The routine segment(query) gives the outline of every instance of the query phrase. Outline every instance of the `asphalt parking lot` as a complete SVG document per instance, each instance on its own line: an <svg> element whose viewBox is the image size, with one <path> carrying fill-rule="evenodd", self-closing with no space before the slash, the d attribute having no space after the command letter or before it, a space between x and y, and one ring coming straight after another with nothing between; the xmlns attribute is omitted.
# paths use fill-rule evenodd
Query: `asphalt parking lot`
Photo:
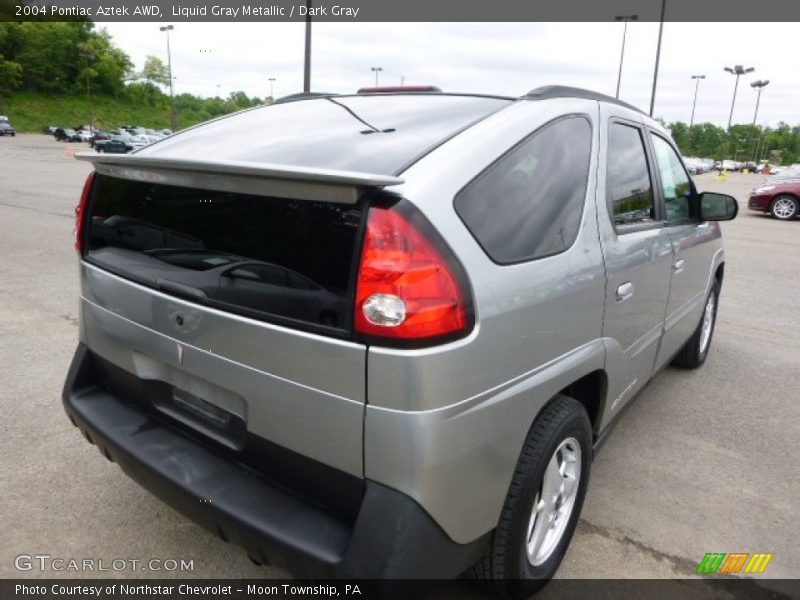
<svg viewBox="0 0 800 600"><path fill-rule="evenodd" d="M727 261L718 322L710 356L704 368L691 372L669 368L657 376L624 417L594 463L588 495L579 527L558 576L566 578L666 578L691 576L706 552L773 552L769 577L798 577L800 560L800 388L796 382L800 371L800 221L785 223L745 210L747 193L763 176L733 173L723 182L709 174L698 177L699 189L732 193L743 207L737 220L723 224ZM194 571L176 572L124 570L103 575L124 577L161 576L260 578L285 575L276 569L252 565L243 552L201 529L134 484L84 440L63 414L59 393L77 340L78 264L72 244L73 211L89 166L71 159L69 150L88 149L86 145L58 143L45 134L0 138L0 358L3 384L0 388L0 532L0 577L92 577L92 572L17 571L13 558L20 554L48 554L54 557L104 559L192 559Z"/></svg>

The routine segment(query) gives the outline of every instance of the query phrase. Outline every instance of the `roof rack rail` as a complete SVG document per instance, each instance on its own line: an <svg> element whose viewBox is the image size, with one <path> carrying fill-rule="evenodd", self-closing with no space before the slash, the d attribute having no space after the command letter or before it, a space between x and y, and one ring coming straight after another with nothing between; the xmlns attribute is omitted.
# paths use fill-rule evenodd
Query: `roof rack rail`
<svg viewBox="0 0 800 600"><path fill-rule="evenodd" d="M431 85L405 85L391 86L377 86L363 87L357 90L357 94L389 93L422 92L440 93L443 91L439 87Z"/></svg>
<svg viewBox="0 0 800 600"><path fill-rule="evenodd" d="M573 98L593 100L615 104L633 110L642 114L646 114L644 111L632 105L613 97L586 89L568 86L556 85L547 85L533 89L526 94L521 98L531 100L542 100L560 98Z"/></svg>
<svg viewBox="0 0 800 600"><path fill-rule="evenodd" d="M339 95L335 93L315 92L301 92L281 97L275 100L272 104L278 104L303 100L331 97Z"/></svg>

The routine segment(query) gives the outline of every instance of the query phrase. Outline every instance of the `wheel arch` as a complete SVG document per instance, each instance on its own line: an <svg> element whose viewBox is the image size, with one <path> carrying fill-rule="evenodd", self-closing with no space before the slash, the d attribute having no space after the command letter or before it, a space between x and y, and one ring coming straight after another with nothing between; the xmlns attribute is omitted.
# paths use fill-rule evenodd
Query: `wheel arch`
<svg viewBox="0 0 800 600"><path fill-rule="evenodd" d="M606 372L602 369L598 369L583 376L561 390L558 394L571 397L583 405L587 412L592 427L593 435L597 436L601 420L603 406L606 400L608 385L608 378ZM557 395L551 401L556 399Z"/></svg>

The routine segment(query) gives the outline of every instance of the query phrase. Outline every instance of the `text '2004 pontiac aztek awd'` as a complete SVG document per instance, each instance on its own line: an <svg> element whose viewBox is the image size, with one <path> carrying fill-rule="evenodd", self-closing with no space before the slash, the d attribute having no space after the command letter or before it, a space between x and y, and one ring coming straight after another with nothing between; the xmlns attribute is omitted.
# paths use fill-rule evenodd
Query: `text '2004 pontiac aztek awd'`
<svg viewBox="0 0 800 600"><path fill-rule="evenodd" d="M544 87L519 98L400 91L297 99L243 112L180 133L127 156L86 155L96 168L86 182L76 221L81 280L80 339L63 394L67 414L100 451L146 488L261 562L273 562L305 577L453 577L471 568L482 577L507 581L506 592L528 593L554 574L564 554L581 511L594 450L619 412L665 364L699 367L708 355L725 265L718 221L735 217L737 205L732 197L697 192L671 139L655 121L611 98L574 88Z"/></svg>

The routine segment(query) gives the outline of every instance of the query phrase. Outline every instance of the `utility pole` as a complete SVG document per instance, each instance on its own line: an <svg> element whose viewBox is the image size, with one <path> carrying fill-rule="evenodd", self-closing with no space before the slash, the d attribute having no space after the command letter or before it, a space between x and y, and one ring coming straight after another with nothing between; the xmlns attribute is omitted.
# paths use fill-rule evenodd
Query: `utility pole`
<svg viewBox="0 0 800 600"><path fill-rule="evenodd" d="M274 103L274 86L276 79L277 78L271 77L268 80L270 84L270 98Z"/></svg>

